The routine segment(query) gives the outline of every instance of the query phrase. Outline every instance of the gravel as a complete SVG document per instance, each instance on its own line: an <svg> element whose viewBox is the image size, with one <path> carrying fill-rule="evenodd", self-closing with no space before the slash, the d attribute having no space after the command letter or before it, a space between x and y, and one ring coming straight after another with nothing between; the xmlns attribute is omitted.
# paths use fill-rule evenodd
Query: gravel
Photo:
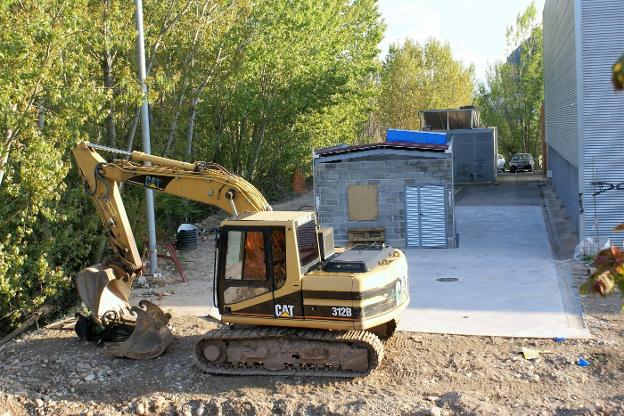
<svg viewBox="0 0 624 416"><path fill-rule="evenodd" d="M80 342L72 331L44 329L31 332L0 347L0 416L45 415L63 416L154 415L266 416L271 415L445 415L624 415L624 319L618 308L618 301L599 302L592 298L582 298L587 323L595 338L590 340L566 340L501 338L415 333L399 333L385 343L385 357L380 367L366 378L352 380L292 377L221 377L204 374L193 364L192 347L202 333L217 326L212 320L186 316L173 316L176 338L165 354L155 360L141 361L113 358L107 352L107 348ZM576 285L583 280L587 269L586 265L568 261ZM534 360L525 360L520 353L522 347L552 351ZM590 364L587 368L575 364L582 355ZM194 280L199 270L187 274Z"/></svg>

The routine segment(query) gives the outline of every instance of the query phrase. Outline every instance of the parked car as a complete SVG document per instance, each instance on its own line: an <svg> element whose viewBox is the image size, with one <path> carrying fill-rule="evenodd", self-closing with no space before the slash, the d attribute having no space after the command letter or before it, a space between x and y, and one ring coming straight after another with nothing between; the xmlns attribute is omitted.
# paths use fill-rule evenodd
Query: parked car
<svg viewBox="0 0 624 416"><path fill-rule="evenodd" d="M512 157L509 163L509 168L510 172L526 171L533 172L534 170L534 160L531 154L527 153L515 153Z"/></svg>
<svg viewBox="0 0 624 416"><path fill-rule="evenodd" d="M504 172L506 160L505 159L501 154L497 154L497 160L496 162L498 171Z"/></svg>

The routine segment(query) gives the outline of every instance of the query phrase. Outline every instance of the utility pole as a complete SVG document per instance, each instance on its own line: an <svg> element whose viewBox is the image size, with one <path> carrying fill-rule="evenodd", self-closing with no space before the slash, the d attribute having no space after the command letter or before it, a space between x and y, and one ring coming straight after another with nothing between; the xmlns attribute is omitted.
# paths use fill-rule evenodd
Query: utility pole
<svg viewBox="0 0 624 416"><path fill-rule="evenodd" d="M151 154L151 145L149 123L149 112L147 87L145 83L146 73L143 22L143 11L142 0L135 0L136 11L137 49L138 74L143 96L143 103L141 107L141 120L142 142L143 152L147 154ZM146 188L145 193L148 236L149 259L150 265L150 273L153 275L159 274L158 270L154 207L154 199L153 190ZM145 161L144 166L150 166L151 162Z"/></svg>

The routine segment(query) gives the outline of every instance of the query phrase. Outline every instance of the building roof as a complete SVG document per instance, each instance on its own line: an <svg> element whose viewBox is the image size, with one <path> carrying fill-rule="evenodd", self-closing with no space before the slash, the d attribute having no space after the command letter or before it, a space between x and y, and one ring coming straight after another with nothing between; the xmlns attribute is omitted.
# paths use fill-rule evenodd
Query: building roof
<svg viewBox="0 0 624 416"><path fill-rule="evenodd" d="M230 223L237 221L256 221L279 222L297 221L298 223L302 223L312 219L312 213L309 211L258 211L260 212L248 213L243 213L236 217L226 220Z"/></svg>
<svg viewBox="0 0 624 416"><path fill-rule="evenodd" d="M345 145L319 149L314 151L314 158L324 158L333 156L357 153L364 153L368 155L375 155L394 154L409 155L410 153L414 156L418 156L418 153L427 152L443 153L448 150L448 145L430 144L407 143L397 142L383 142L378 143L350 146Z"/></svg>

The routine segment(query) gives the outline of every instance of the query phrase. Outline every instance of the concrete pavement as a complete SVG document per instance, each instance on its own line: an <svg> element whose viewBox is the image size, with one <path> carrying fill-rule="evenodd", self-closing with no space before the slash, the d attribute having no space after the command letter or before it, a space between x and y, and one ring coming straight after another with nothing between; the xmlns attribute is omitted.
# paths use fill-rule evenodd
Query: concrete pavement
<svg viewBox="0 0 624 416"><path fill-rule="evenodd" d="M457 198L456 214L460 245L459 249L439 250L423 250L411 249L407 251L409 270L411 302L401 319L399 329L425 332L518 337L590 337L579 313L578 297L565 289L564 273L553 258L544 221L537 182L505 180L499 185L466 187Z"/></svg>

